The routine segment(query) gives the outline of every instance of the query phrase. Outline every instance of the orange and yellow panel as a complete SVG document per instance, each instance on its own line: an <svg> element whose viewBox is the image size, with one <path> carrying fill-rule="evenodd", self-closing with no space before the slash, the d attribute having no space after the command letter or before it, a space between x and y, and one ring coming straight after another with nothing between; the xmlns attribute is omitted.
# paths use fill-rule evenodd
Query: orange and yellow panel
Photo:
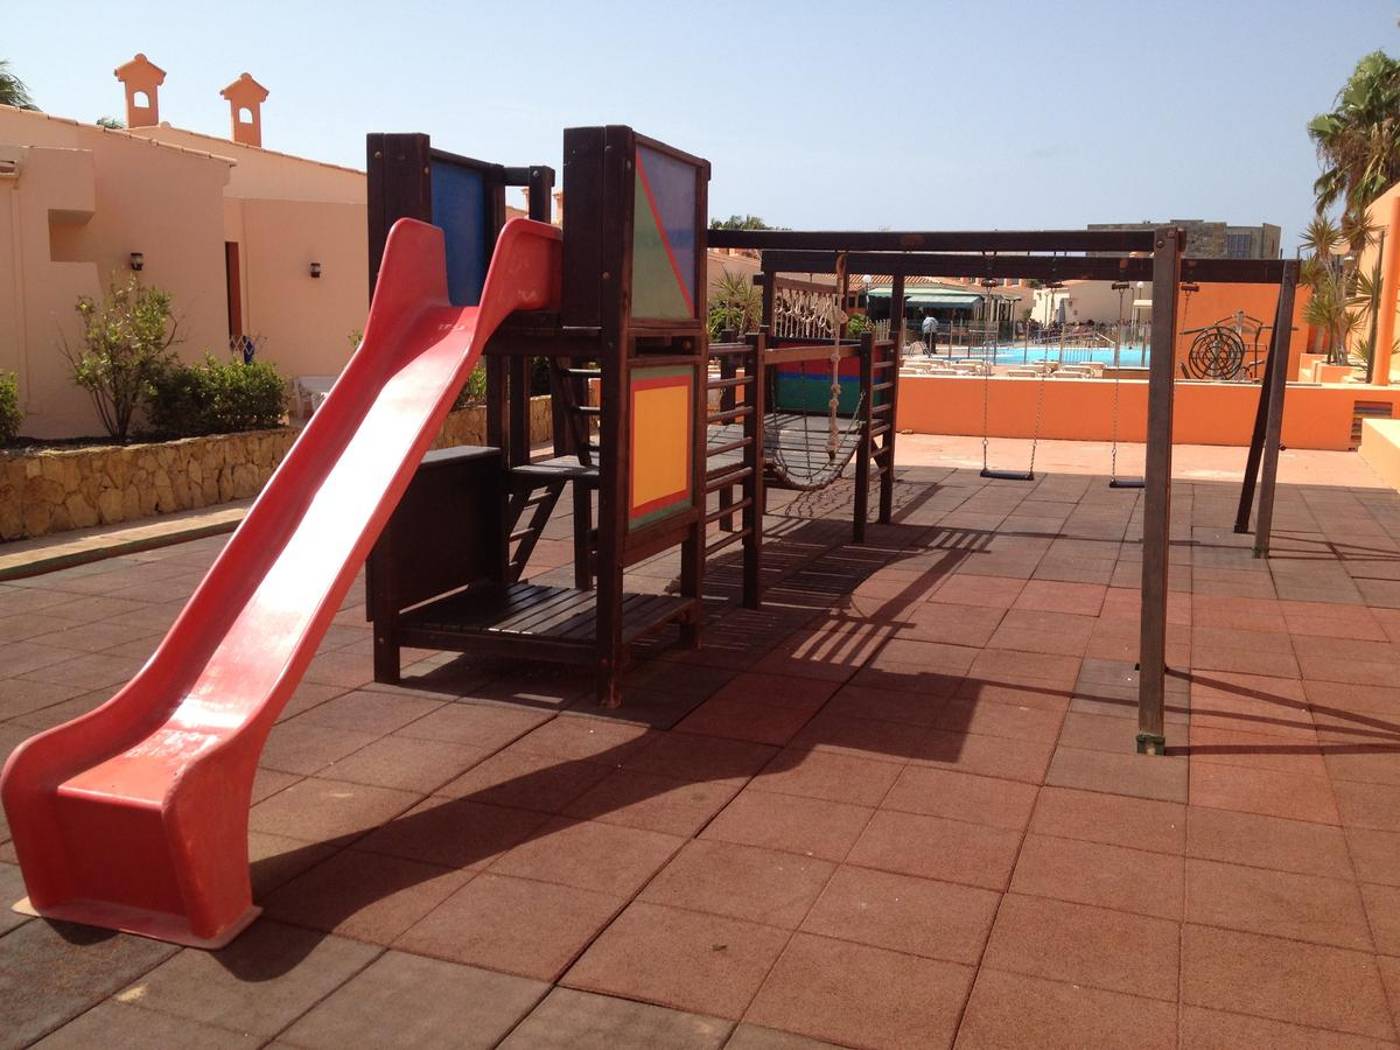
<svg viewBox="0 0 1400 1050"><path fill-rule="evenodd" d="M692 473L694 430L693 414L695 373L692 365L634 368L631 373L631 474L629 488L629 529L644 526L686 509L693 504Z"/></svg>

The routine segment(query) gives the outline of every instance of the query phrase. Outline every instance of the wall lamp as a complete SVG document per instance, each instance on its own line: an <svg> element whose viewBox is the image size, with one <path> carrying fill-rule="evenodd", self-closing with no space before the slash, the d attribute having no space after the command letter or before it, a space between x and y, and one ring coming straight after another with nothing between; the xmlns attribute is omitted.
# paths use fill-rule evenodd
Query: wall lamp
<svg viewBox="0 0 1400 1050"><path fill-rule="evenodd" d="M139 251L132 251L129 256L129 263L131 271L139 272L143 270L144 266L144 254Z"/></svg>
<svg viewBox="0 0 1400 1050"><path fill-rule="evenodd" d="M309 265L309 276L314 279L320 279L322 272L321 262L313 261Z"/></svg>

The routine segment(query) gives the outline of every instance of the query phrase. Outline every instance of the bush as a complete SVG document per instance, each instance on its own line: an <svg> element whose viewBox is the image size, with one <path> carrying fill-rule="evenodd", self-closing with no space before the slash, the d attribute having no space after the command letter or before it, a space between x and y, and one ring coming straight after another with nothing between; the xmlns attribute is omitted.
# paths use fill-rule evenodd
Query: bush
<svg viewBox="0 0 1400 1050"><path fill-rule="evenodd" d="M74 383L88 391L108 435L123 442L128 438L136 411L149 395L154 379L172 365L177 326L173 318L170 293L142 285L134 274L122 285L113 279L104 302L82 295L75 306L82 322L82 350L75 352L65 343L63 349L71 365Z"/></svg>
<svg viewBox="0 0 1400 1050"><path fill-rule="evenodd" d="M190 436L270 428L280 425L286 410L287 398L286 385L274 366L264 362L222 362L210 356L201 364L192 366L178 364L167 367L154 380L146 411L155 430L177 436Z"/></svg>
<svg viewBox="0 0 1400 1050"><path fill-rule="evenodd" d="M23 415L19 402L17 378L15 374L0 372L0 445L11 441L17 436Z"/></svg>

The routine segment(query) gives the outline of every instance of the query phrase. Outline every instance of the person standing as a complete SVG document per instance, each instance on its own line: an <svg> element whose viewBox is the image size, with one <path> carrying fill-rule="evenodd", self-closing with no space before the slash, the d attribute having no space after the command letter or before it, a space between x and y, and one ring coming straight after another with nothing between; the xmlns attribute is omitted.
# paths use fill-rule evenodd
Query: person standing
<svg viewBox="0 0 1400 1050"><path fill-rule="evenodd" d="M921 326L921 330L928 354L932 355L936 353L936 343L938 324L936 319L931 312L926 311Z"/></svg>

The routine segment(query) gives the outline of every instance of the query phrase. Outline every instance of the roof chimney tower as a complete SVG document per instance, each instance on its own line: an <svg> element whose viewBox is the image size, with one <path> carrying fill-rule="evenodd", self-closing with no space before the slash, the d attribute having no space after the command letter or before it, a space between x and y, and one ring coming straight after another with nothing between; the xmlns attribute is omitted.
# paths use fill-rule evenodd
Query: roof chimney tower
<svg viewBox="0 0 1400 1050"><path fill-rule="evenodd" d="M133 59L114 70L114 76L124 84L126 103L126 124L128 128L155 126L159 123L157 89L164 81L166 73L148 60L145 54L137 53Z"/></svg>
<svg viewBox="0 0 1400 1050"><path fill-rule="evenodd" d="M221 91L221 97L229 101L231 109L231 139L237 143L257 147L262 146L260 107L269 95L268 90L252 78L249 73L243 72L239 78Z"/></svg>

